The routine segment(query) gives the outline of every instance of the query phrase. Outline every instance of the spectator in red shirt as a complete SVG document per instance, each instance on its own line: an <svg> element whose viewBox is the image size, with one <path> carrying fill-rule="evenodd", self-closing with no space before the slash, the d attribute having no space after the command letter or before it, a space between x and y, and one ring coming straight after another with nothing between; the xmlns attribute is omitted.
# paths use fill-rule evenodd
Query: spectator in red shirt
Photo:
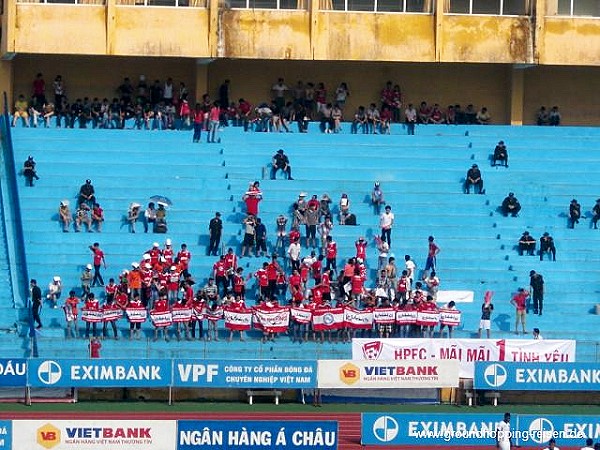
<svg viewBox="0 0 600 450"><path fill-rule="evenodd" d="M526 327L526 314L527 300L529 296L529 292L523 288L519 288L517 294L511 299L511 303L516 309L515 330L515 334L519 335L519 322L522 326L522 330L523 334L527 334L525 327Z"/></svg>
<svg viewBox="0 0 600 450"><path fill-rule="evenodd" d="M101 265L103 265L106 270L106 264L104 256L104 252L100 249L98 241L91 246L88 247L93 254L94 275L91 286L94 287L98 284L101 286L104 286L104 282L100 272Z"/></svg>
<svg viewBox="0 0 600 450"><path fill-rule="evenodd" d="M95 359L100 358L100 350L102 346L102 345L98 337L93 337L90 341L89 345L88 346L90 355L90 359L91 358Z"/></svg>
<svg viewBox="0 0 600 450"><path fill-rule="evenodd" d="M246 207L246 213L254 216L258 216L258 207L259 203L262 199L262 193L260 189L260 185L258 181L254 181L256 182L250 184L248 191L243 195L242 199L245 203Z"/></svg>

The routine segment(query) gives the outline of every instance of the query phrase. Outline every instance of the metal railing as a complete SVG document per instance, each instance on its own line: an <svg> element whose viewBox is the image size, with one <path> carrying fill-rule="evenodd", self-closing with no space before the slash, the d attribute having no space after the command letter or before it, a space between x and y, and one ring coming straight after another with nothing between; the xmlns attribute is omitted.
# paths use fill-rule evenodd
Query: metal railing
<svg viewBox="0 0 600 450"><path fill-rule="evenodd" d="M16 308L22 305L28 310L29 334L31 341L30 356L37 356L37 346L36 335L31 310L28 279L28 273L25 250L23 228L17 182L17 177L11 129L10 113L7 93L3 93L3 111L0 123L1 132L2 170L3 174L1 196L1 204L4 214L5 237L9 262L10 280Z"/></svg>

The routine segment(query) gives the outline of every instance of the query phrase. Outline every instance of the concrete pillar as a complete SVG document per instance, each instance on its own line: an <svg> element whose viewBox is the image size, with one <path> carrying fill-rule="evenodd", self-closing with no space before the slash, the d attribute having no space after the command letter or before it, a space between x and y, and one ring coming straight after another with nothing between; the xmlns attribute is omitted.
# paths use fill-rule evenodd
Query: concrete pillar
<svg viewBox="0 0 600 450"><path fill-rule="evenodd" d="M12 60L0 60L0 104L2 101L2 93L6 92L8 100L8 109L12 112L13 105L14 101L13 94L13 70L14 64Z"/></svg>
<svg viewBox="0 0 600 450"><path fill-rule="evenodd" d="M511 69L510 102L510 119L511 125L523 125L523 116L524 96L525 92L524 90L525 68L517 66L513 66Z"/></svg>
<svg viewBox="0 0 600 450"><path fill-rule="evenodd" d="M202 98L204 94L209 92L209 65L212 60L206 59L200 59L196 61L195 74L195 102L201 102ZM189 105L193 108L194 108L194 105Z"/></svg>

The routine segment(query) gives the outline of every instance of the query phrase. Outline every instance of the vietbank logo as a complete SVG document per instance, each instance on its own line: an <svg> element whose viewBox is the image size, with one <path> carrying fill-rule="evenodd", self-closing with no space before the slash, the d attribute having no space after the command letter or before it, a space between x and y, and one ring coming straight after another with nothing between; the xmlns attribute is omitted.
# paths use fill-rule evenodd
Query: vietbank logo
<svg viewBox="0 0 600 450"><path fill-rule="evenodd" d="M51 449L59 444L61 440L61 434L59 429L52 425L53 424L48 423L39 428L38 427L36 439L38 444L43 447L47 449Z"/></svg>
<svg viewBox="0 0 600 450"><path fill-rule="evenodd" d="M339 376L341 381L347 385L351 385L359 381L360 373L360 369L355 365L351 363L347 363L342 366L339 371Z"/></svg>

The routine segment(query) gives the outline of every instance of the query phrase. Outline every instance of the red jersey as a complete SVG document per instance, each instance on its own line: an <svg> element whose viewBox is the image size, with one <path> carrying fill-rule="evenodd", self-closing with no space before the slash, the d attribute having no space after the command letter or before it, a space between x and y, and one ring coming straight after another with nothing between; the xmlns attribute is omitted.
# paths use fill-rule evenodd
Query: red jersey
<svg viewBox="0 0 600 450"><path fill-rule="evenodd" d="M114 295L116 292L118 287L117 285L113 283L110 283L105 286L105 292L107 296Z"/></svg>
<svg viewBox="0 0 600 450"><path fill-rule="evenodd" d="M321 278L322 264L321 260L316 260L312 265L311 267L313 279L318 280Z"/></svg>
<svg viewBox="0 0 600 450"><path fill-rule="evenodd" d="M91 341L89 345L90 355L91 358L100 358L100 350L102 345L101 344L99 340L95 339L96 340Z"/></svg>
<svg viewBox="0 0 600 450"><path fill-rule="evenodd" d="M356 251L356 258L361 258L363 261L366 260L366 252L367 242L365 241L358 241L355 243Z"/></svg>
<svg viewBox="0 0 600 450"><path fill-rule="evenodd" d="M351 278L354 274L354 272L355 266L351 264L347 263L344 267L344 272L343 270L344 277L349 278Z"/></svg>
<svg viewBox="0 0 600 450"><path fill-rule="evenodd" d="M351 289L352 294L359 294L363 292L363 288L364 280L362 276L360 275L354 275L351 280Z"/></svg>
<svg viewBox="0 0 600 450"><path fill-rule="evenodd" d="M177 291L179 288L180 275L181 275L179 271L175 270L174 270L169 273L168 278L168 282L167 287L169 291Z"/></svg>
<svg viewBox="0 0 600 450"><path fill-rule="evenodd" d="M234 285L233 290L234 288L234 293L241 295L244 285L245 287L245 282L244 277L237 274L235 274L234 277Z"/></svg>
<svg viewBox="0 0 600 450"><path fill-rule="evenodd" d="M91 299L86 300L85 305L85 309L90 310L98 310L99 308L99 303L97 299L95 298Z"/></svg>
<svg viewBox="0 0 600 450"><path fill-rule="evenodd" d="M78 310L79 298L75 297L68 297L65 301L65 305L69 308L71 309L71 313L76 317L78 314Z"/></svg>
<svg viewBox="0 0 600 450"><path fill-rule="evenodd" d="M227 272L235 271L237 268L237 256L233 253L227 253L224 258L225 264L225 268Z"/></svg>
<svg viewBox="0 0 600 450"><path fill-rule="evenodd" d="M429 244L428 251L428 256L431 257L436 256L439 250L439 248L434 242L430 242Z"/></svg>
<svg viewBox="0 0 600 450"><path fill-rule="evenodd" d="M321 291L324 293L329 293L331 292L330 285L330 278L327 272L322 275L321 282Z"/></svg>
<svg viewBox="0 0 600 450"><path fill-rule="evenodd" d="M263 287L267 287L269 283L267 272L265 269L259 269L255 274L255 276L258 280L259 284L259 286Z"/></svg>
<svg viewBox="0 0 600 450"><path fill-rule="evenodd" d="M315 304L319 305L323 303L323 293L321 289L317 287L316 287L312 289L312 300Z"/></svg>
<svg viewBox="0 0 600 450"><path fill-rule="evenodd" d="M163 298L161 298L155 303L154 307L154 311L159 312L164 312L169 310L167 301Z"/></svg>
<svg viewBox="0 0 600 450"><path fill-rule="evenodd" d="M101 265L104 257L104 254L102 250L98 249L93 249L93 263L96 267L97 266Z"/></svg>
<svg viewBox="0 0 600 450"><path fill-rule="evenodd" d="M224 260L219 260L214 264L213 269L215 277L215 278L220 277L225 277L226 271L226 265Z"/></svg>
<svg viewBox="0 0 600 450"><path fill-rule="evenodd" d="M300 269L300 277L303 283L306 283L308 279L309 270L309 266L302 264L301 268Z"/></svg>
<svg viewBox="0 0 600 450"><path fill-rule="evenodd" d="M192 287L188 285L184 288L184 303L186 307L192 304L194 297L194 292Z"/></svg>
<svg viewBox="0 0 600 450"><path fill-rule="evenodd" d="M409 286L408 278L404 277L401 277L398 282L397 285L397 292L399 292L404 293L408 291L408 284Z"/></svg>
<svg viewBox="0 0 600 450"><path fill-rule="evenodd" d="M300 239L300 233L298 230L292 229L289 234L289 240L291 243L296 242Z"/></svg>
<svg viewBox="0 0 600 450"><path fill-rule="evenodd" d="M145 287L150 286L151 282L152 284L153 273L151 269L146 269L141 271L142 275L142 282Z"/></svg>
<svg viewBox="0 0 600 450"><path fill-rule="evenodd" d="M432 301L424 301L419 304L418 309L420 311L437 311L438 309L436 304Z"/></svg>
<svg viewBox="0 0 600 450"><path fill-rule="evenodd" d="M521 292L516 294L513 298L513 302L515 303L516 308L518 311L522 311L526 309L526 302L528 295L528 294L524 292Z"/></svg>
<svg viewBox="0 0 600 450"><path fill-rule="evenodd" d="M189 251L185 250L186 251L182 250L178 252L176 260L182 269L188 269L190 260L191 260L191 254Z"/></svg>
<svg viewBox="0 0 600 450"><path fill-rule="evenodd" d="M294 291L292 295L293 300L298 302L302 302L304 300L304 296L303 292L299 289L295 291Z"/></svg>
<svg viewBox="0 0 600 450"><path fill-rule="evenodd" d="M119 307L123 309L127 306L128 302L128 297L126 293L122 292L119 293L115 295L115 302Z"/></svg>
<svg viewBox="0 0 600 450"><path fill-rule="evenodd" d="M274 262L271 262L268 266L266 270L267 270L267 274L268 280L272 281L273 280L277 280L278 276L278 275L281 271L278 263Z"/></svg>
<svg viewBox="0 0 600 450"><path fill-rule="evenodd" d="M326 248L326 258L329 259L335 259L337 256L337 243L334 241L332 241L327 243Z"/></svg>
<svg viewBox="0 0 600 450"><path fill-rule="evenodd" d="M294 275L294 274L289 277L289 283L292 287L297 288L299 289L301 284L301 279L300 275Z"/></svg>
<svg viewBox="0 0 600 450"><path fill-rule="evenodd" d="M153 247L152 249L147 252L150 256L150 263L153 267L154 266L159 263L159 259L161 255L161 252L159 248Z"/></svg>
<svg viewBox="0 0 600 450"><path fill-rule="evenodd" d="M258 205L261 200L262 199L258 196L254 195L248 195L245 199L246 209L248 214L252 214L253 216L257 216L258 214Z"/></svg>
<svg viewBox="0 0 600 450"><path fill-rule="evenodd" d="M174 252L172 248L170 246L163 249L162 254L163 257L165 258L167 266L168 265L172 265L173 261Z"/></svg>

